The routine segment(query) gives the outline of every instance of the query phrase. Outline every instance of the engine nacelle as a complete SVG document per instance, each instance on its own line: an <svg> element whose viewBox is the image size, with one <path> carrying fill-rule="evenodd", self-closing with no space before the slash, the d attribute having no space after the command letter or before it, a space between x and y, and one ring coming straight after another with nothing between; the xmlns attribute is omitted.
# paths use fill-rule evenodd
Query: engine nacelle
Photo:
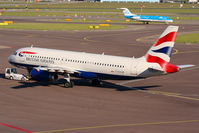
<svg viewBox="0 0 199 133"><path fill-rule="evenodd" d="M32 79L40 81L54 81L58 79L58 75L47 71L34 69L32 71L31 69L30 75Z"/></svg>

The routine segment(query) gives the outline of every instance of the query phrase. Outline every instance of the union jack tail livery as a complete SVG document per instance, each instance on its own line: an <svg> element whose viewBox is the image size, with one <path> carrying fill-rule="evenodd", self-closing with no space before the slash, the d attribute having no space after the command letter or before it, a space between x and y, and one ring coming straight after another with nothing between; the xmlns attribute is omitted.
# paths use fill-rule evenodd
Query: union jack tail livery
<svg viewBox="0 0 199 133"><path fill-rule="evenodd" d="M169 73L177 72L179 70L178 66L177 66L170 64L169 65L171 54L172 54L172 50L174 46L174 42L176 38L176 34L178 30L178 26L168 26L167 28L161 35L157 41L149 50L146 55L146 61L152 63L158 63L160 65L164 72Z"/></svg>

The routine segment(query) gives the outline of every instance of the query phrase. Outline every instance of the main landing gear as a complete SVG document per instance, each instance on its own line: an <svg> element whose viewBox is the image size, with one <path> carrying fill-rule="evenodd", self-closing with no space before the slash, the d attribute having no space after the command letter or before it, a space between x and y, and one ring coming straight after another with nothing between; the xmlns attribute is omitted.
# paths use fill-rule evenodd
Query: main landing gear
<svg viewBox="0 0 199 133"><path fill-rule="evenodd" d="M142 22L145 24L149 24L149 22Z"/></svg>
<svg viewBox="0 0 199 133"><path fill-rule="evenodd" d="M66 74L65 73L64 78L66 81L64 83L64 87L67 88L73 88L74 84L74 82L70 80L70 75L69 74Z"/></svg>
<svg viewBox="0 0 199 133"><path fill-rule="evenodd" d="M74 82L70 80L70 75L69 74L65 74L64 77L65 80L64 85L65 88L73 88L74 84ZM101 80L99 79L93 79L92 81L91 79L91 84L94 86L101 86L102 84Z"/></svg>

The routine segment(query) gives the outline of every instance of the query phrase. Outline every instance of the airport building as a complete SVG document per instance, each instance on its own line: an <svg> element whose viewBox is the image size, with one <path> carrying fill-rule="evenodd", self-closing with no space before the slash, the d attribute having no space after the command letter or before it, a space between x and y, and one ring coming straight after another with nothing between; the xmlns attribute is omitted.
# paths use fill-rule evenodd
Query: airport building
<svg viewBox="0 0 199 133"><path fill-rule="evenodd" d="M188 0L190 4L191 3L198 3L199 1L199 0Z"/></svg>
<svg viewBox="0 0 199 133"><path fill-rule="evenodd" d="M158 2L159 4L160 0L101 0L101 2L149 2L151 3Z"/></svg>
<svg viewBox="0 0 199 133"><path fill-rule="evenodd" d="M4 2L2 1L20 2L20 1L33 2L77 2L79 1L84 2L82 1L87 2L141 2L156 3L154 2L159 3L198 3L199 5L199 0L0 0L0 1Z"/></svg>
<svg viewBox="0 0 199 133"><path fill-rule="evenodd" d="M19 1L34 2L63 2L78 1L83 1L94 2L98 2L96 1L101 2L152 2L150 3L156 2L160 2L160 0L6 0L9 1L14 1L12 2L16 1L14 2L18 1L19 3Z"/></svg>

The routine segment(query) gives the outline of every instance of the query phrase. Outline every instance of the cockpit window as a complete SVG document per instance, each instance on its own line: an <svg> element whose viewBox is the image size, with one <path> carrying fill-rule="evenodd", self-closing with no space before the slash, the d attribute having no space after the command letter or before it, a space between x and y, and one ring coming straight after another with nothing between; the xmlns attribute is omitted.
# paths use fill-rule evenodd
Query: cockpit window
<svg viewBox="0 0 199 133"><path fill-rule="evenodd" d="M21 57L25 56L21 53L19 53L19 56Z"/></svg>

